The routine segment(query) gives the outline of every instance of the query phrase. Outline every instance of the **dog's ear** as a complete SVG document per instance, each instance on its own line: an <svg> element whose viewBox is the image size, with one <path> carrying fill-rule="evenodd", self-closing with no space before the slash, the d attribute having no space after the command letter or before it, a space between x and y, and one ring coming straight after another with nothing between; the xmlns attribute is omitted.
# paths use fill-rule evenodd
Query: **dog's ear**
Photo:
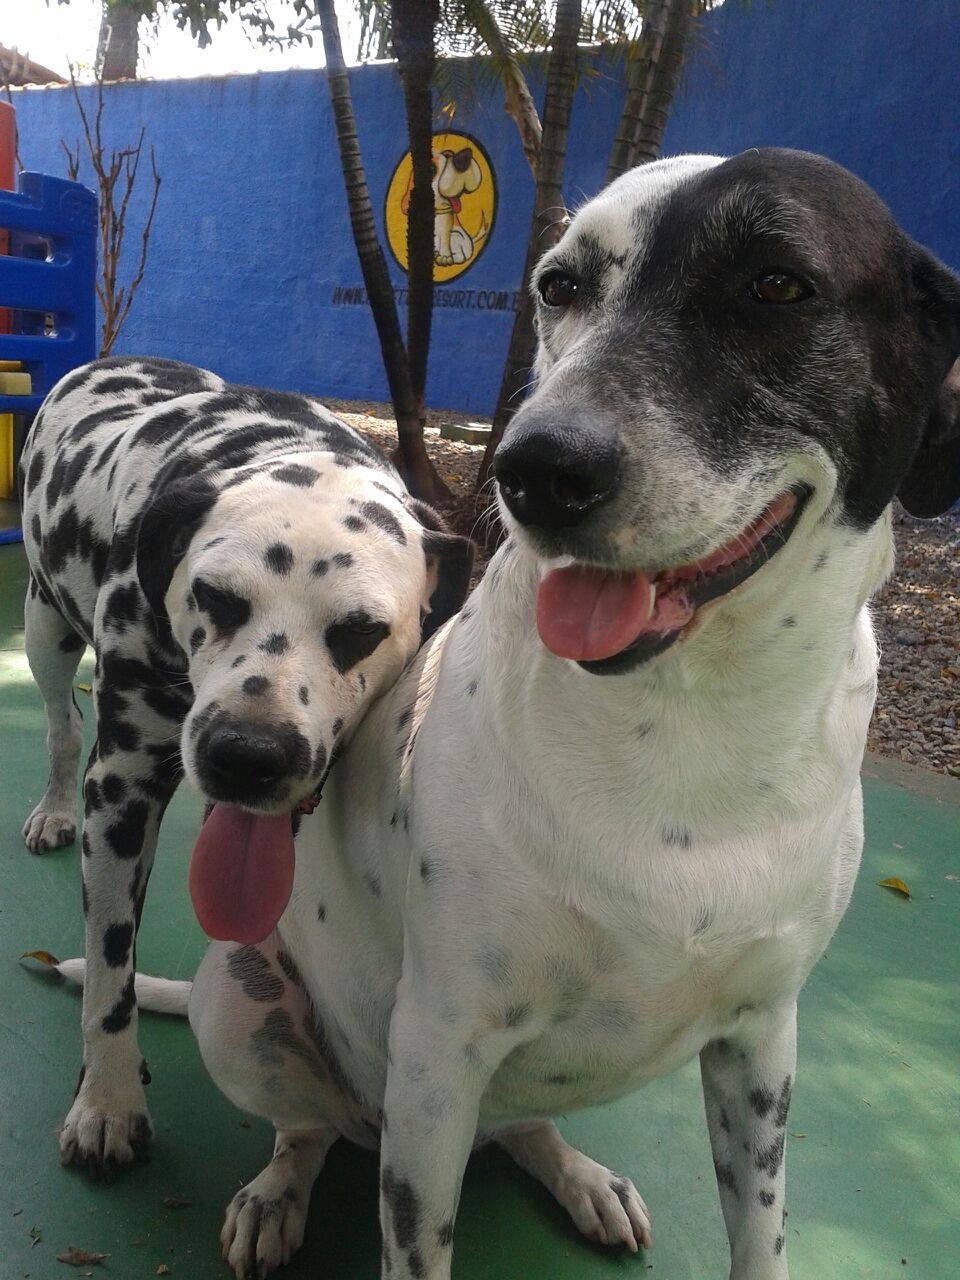
<svg viewBox="0 0 960 1280"><path fill-rule="evenodd" d="M916 454L897 493L905 509L914 516L930 518L949 510L960 498L960 279L924 250L916 248L912 276L922 335L937 383L934 403Z"/></svg>
<svg viewBox="0 0 960 1280"><path fill-rule="evenodd" d="M156 618L163 620L166 616L164 600L177 564L183 558L192 537L216 500L217 492L208 479L193 477L163 488L147 507L142 515L137 535L136 552L137 575L144 593Z"/></svg>
<svg viewBox="0 0 960 1280"><path fill-rule="evenodd" d="M425 642L451 617L460 609L466 596L474 560L474 545L471 541L452 532L438 513L426 503L410 497L403 503L424 528L422 544L432 585L429 600L429 611L423 619L421 631L421 643Z"/></svg>

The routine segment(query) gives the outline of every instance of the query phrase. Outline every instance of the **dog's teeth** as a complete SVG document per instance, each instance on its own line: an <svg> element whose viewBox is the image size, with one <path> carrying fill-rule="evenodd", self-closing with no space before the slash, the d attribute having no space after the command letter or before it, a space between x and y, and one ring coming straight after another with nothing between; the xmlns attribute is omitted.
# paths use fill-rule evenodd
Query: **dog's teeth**
<svg viewBox="0 0 960 1280"><path fill-rule="evenodd" d="M646 620L653 616L656 604L657 591L656 584L651 580L648 585L649 595L648 608Z"/></svg>

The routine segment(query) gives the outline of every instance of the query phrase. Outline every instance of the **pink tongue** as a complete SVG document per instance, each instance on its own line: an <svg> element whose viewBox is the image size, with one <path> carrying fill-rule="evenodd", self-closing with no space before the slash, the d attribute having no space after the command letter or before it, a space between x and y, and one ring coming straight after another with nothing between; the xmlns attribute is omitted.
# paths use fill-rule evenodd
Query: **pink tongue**
<svg viewBox="0 0 960 1280"><path fill-rule="evenodd" d="M282 915L292 891L294 875L294 849L290 814L259 816L226 804L216 804L203 824L192 854L188 880L190 894L199 924L212 939L250 944L260 943L272 931Z"/></svg>
<svg viewBox="0 0 960 1280"><path fill-rule="evenodd" d="M654 593L650 579L642 573L617 573L576 564L550 572L540 583L537 600L537 628L545 647L558 656L579 661L597 661L617 654L645 630L653 612Z"/></svg>

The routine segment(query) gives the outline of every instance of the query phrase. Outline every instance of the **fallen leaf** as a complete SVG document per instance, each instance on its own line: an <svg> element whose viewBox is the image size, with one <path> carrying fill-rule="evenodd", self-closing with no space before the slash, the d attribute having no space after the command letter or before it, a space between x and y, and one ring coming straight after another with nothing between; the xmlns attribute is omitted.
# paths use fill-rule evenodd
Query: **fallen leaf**
<svg viewBox="0 0 960 1280"><path fill-rule="evenodd" d="M31 958L49 967L55 967L60 963L57 958L47 951L43 950L27 951L21 955L20 959Z"/></svg>
<svg viewBox="0 0 960 1280"><path fill-rule="evenodd" d="M77 683L75 687L78 690L89 695L92 693L92 685L85 683Z"/></svg>
<svg viewBox="0 0 960 1280"><path fill-rule="evenodd" d="M40 1231L36 1226L32 1226L29 1233L29 1236L32 1242L32 1247L34 1247L43 1240Z"/></svg>
<svg viewBox="0 0 960 1280"><path fill-rule="evenodd" d="M897 877L888 877L876 882L877 886L892 889L909 900L912 896L910 890L903 880Z"/></svg>
<svg viewBox="0 0 960 1280"><path fill-rule="evenodd" d="M185 1199L181 1199L171 1196L167 1196L163 1198L163 1206L169 1209L177 1209L191 1206L193 1202Z"/></svg>
<svg viewBox="0 0 960 1280"><path fill-rule="evenodd" d="M68 1265L79 1266L98 1265L109 1255L80 1249L69 1243L66 1252L57 1255L57 1260Z"/></svg>
<svg viewBox="0 0 960 1280"><path fill-rule="evenodd" d="M901 849L901 851L904 847L903 845L896 842L892 842L893 847L897 849Z"/></svg>
<svg viewBox="0 0 960 1280"><path fill-rule="evenodd" d="M154 1273L159 1276L165 1276L170 1274L170 1268L165 1264L160 1263Z"/></svg>

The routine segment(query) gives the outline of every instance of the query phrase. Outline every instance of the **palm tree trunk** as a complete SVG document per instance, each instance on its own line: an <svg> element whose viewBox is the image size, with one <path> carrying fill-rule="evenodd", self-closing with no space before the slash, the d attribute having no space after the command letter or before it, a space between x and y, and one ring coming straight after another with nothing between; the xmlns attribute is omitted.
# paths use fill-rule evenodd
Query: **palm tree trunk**
<svg viewBox="0 0 960 1280"><path fill-rule="evenodd" d="M529 286L534 266L542 254L559 240L564 228L562 184L568 130L576 79L576 52L581 19L581 0L558 0L554 34L548 66L543 115L543 126L533 214L521 287L519 307L515 317L504 374L493 419L493 429L477 476L476 491L481 492L491 476L493 454L507 424L518 408L529 382L535 341L534 308Z"/></svg>
<svg viewBox="0 0 960 1280"><path fill-rule="evenodd" d="M467 10L472 24L496 61L505 96L505 110L515 122L525 157L536 182L542 133L542 125L525 77L513 52L505 38L495 13L484 0L470 0Z"/></svg>
<svg viewBox="0 0 960 1280"><path fill-rule="evenodd" d="M432 80L435 66L435 29L439 16L439 0L394 0L392 7L393 45L402 87L413 170L413 185L408 210L407 235L408 278L406 346L413 392L421 419L423 419L434 293L434 214L432 144L433 110Z"/></svg>
<svg viewBox="0 0 960 1280"><path fill-rule="evenodd" d="M122 0L103 0L103 5L97 51L97 78L102 81L113 81L123 79L135 79L137 74L139 9L129 6Z"/></svg>
<svg viewBox="0 0 960 1280"><path fill-rule="evenodd" d="M393 288L376 227L360 151L348 77L343 54L334 0L316 0L316 12L320 21L326 60L326 72L353 236L367 294L376 327L397 424L398 444L394 459L412 493L432 503L441 502L448 494L426 454L422 425L413 391L406 351L399 326Z"/></svg>
<svg viewBox="0 0 960 1280"><path fill-rule="evenodd" d="M633 56L628 58L626 81L627 88L604 182L605 186L635 165L636 145L653 82L654 73L661 57L671 6L676 4L676 0L646 0L640 37Z"/></svg>
<svg viewBox="0 0 960 1280"><path fill-rule="evenodd" d="M663 0L663 32L658 55L653 58L646 77L644 97L633 137L633 145L628 167L659 159L665 128L684 58L686 43L694 18L691 0Z"/></svg>

